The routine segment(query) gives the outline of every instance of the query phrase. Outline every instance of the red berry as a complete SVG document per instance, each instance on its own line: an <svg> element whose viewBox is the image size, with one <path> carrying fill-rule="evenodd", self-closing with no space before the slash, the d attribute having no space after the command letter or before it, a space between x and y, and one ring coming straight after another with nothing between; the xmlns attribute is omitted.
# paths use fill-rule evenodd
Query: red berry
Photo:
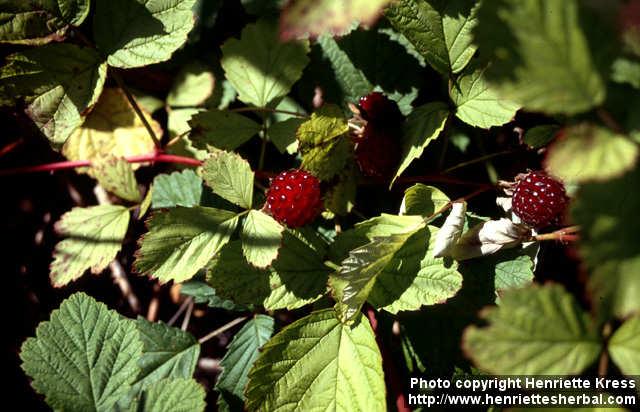
<svg viewBox="0 0 640 412"><path fill-rule="evenodd" d="M402 123L403 117L396 102L389 99L383 94L379 92L373 92L365 96L360 98L359 103L361 111L362 117L369 122L375 124L393 126L398 126Z"/></svg>
<svg viewBox="0 0 640 412"><path fill-rule="evenodd" d="M282 172L273 179L266 195L267 200L265 206L266 210L279 222L293 228L303 226L314 220L321 211L323 203L321 197L320 182L314 175L302 170L295 169Z"/></svg>
<svg viewBox="0 0 640 412"><path fill-rule="evenodd" d="M400 158L400 152L398 143L391 132L386 129L379 129L369 123L365 126L362 138L357 144L355 148L355 153L357 164L364 175L376 177L390 177L397 168Z"/></svg>
<svg viewBox="0 0 640 412"><path fill-rule="evenodd" d="M532 171L524 176L517 183L512 198L512 205L514 213L525 223L536 228L541 228L550 224L564 213L568 200L563 183L550 176L543 171Z"/></svg>

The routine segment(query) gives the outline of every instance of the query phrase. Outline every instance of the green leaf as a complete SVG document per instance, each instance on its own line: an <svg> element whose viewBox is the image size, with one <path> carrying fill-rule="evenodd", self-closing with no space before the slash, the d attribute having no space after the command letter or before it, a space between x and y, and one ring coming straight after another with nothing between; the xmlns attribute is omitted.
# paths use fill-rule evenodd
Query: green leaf
<svg viewBox="0 0 640 412"><path fill-rule="evenodd" d="M292 86L301 76L303 70L308 63L307 54L309 50L308 42L284 42L279 41L276 24L262 20L256 23L248 25L243 29L240 39L229 39L222 47L223 56L221 61L226 77L238 92L238 97L242 102L260 107L265 107L274 100L289 93Z"/></svg>
<svg viewBox="0 0 640 412"><path fill-rule="evenodd" d="M223 198L243 208L247 209L251 208L253 199L253 186L254 174L249 163L236 153L217 150L212 152L203 164L203 170L202 172L205 183L212 188L213 192Z"/></svg>
<svg viewBox="0 0 640 412"><path fill-rule="evenodd" d="M534 259L538 249L537 244L524 249L510 249L489 257L485 257L478 261L484 261L484 264L492 267L495 274L494 283L496 295L500 296L505 290L525 287L534 281L534 267L535 269Z"/></svg>
<svg viewBox="0 0 640 412"><path fill-rule="evenodd" d="M640 196L637 191L629 188L640 187L640 170L636 168L623 176L606 182L585 184L579 191L571 208L572 221L581 226L579 249L582 258L591 275L589 285L592 295L592 301L596 303L603 318L608 318L611 313L621 317L640 311L640 301L637 297L640 292L640 277L636 275L640 270L640 244L637 240L640 229L640 221L637 216L640 205Z"/></svg>
<svg viewBox="0 0 640 412"><path fill-rule="evenodd" d="M180 172L174 172L170 174L160 174L155 177L153 184L152 204L154 209L163 208L170 208L178 206L191 207L199 204L202 194L202 180L193 170L187 169Z"/></svg>
<svg viewBox="0 0 640 412"><path fill-rule="evenodd" d="M406 36L432 67L444 74L461 72L473 56L477 48L472 42L471 30L476 26L477 2L472 0L454 1L428 0L402 0L392 4L384 13L395 29Z"/></svg>
<svg viewBox="0 0 640 412"><path fill-rule="evenodd" d="M608 347L609 352L612 359L621 371L626 375L638 375L640 371L640 317L636 316L625 321L620 328L616 330L609 342Z"/></svg>
<svg viewBox="0 0 640 412"><path fill-rule="evenodd" d="M230 242L222 251L207 276L208 282L213 286L220 297L229 299L241 304L258 304L264 306L266 310L286 309L290 310L298 308L317 300L326 292L326 284L330 269L325 266L321 258L316 251L288 231L284 231L283 245L278 256L269 269L260 269L249 264L243 255L240 241Z"/></svg>
<svg viewBox="0 0 640 412"><path fill-rule="evenodd" d="M557 133L561 128L557 125L539 125L527 130L524 136L524 142L531 147L537 149L545 146L548 144L556 137Z"/></svg>
<svg viewBox="0 0 640 412"><path fill-rule="evenodd" d="M296 139L296 134L300 125L304 123L304 119L298 118L291 118L272 124L268 129L267 134L269 138L274 144L280 153L294 154L298 149L298 143Z"/></svg>
<svg viewBox="0 0 640 412"><path fill-rule="evenodd" d="M520 106L507 100L501 99L492 87L484 80L484 73L487 69L487 66L481 67L474 65L470 65L460 75L450 89L450 96L456 107L456 116L464 122L470 125L482 128L487 129L493 126L500 126L512 120Z"/></svg>
<svg viewBox="0 0 640 412"><path fill-rule="evenodd" d="M224 210L204 207L185 208L179 206L168 211L154 214L148 222L149 232L142 237L135 263L136 269L140 272L159 279L162 284L171 280L180 282L191 278L211 260L214 256L229 240L237 225L238 220L235 213Z"/></svg>
<svg viewBox="0 0 640 412"><path fill-rule="evenodd" d="M94 39L100 51L106 55L110 66L122 68L129 68L140 67L169 60L174 52L186 42L188 34L194 26L194 15L192 9L197 0L167 0L160 2L141 0L96 0L93 24Z"/></svg>
<svg viewBox="0 0 640 412"><path fill-rule="evenodd" d="M638 145L623 135L615 134L608 129L585 123L567 128L563 132L561 138L557 139L549 149L545 162L545 166L548 171L568 182L576 183L590 181L602 181L619 176L634 167L638 156Z"/></svg>
<svg viewBox="0 0 640 412"><path fill-rule="evenodd" d="M246 392L248 410L274 411L279 410L329 410L386 411L385 390L381 356L372 330L366 319L359 318L354 326L347 326L337 320L333 311L328 309L315 312L289 325L267 342L249 374L249 382Z"/></svg>
<svg viewBox="0 0 640 412"><path fill-rule="evenodd" d="M225 354L220 363L223 369L217 381L215 389L220 392L220 397L234 409L242 410L244 403L244 393L248 380L248 374L258 356L260 348L267 342L273 333L274 325L274 319L269 316L263 315L257 315L246 324L242 328L234 337Z"/></svg>
<svg viewBox="0 0 640 412"><path fill-rule="evenodd" d="M347 135L349 128L345 117L340 109L334 105L325 105L312 114L310 119L301 124L297 131L297 137L302 158L302 168L309 171L321 180L330 180L343 169L352 152L352 145Z"/></svg>
<svg viewBox="0 0 640 412"><path fill-rule="evenodd" d="M193 297L195 303L203 303L212 308L219 308L230 311L243 311L248 309L245 306L236 304L229 300L223 299L216 295L216 291L208 284L206 282L194 280L190 280L181 284L180 293L184 295Z"/></svg>
<svg viewBox="0 0 640 412"><path fill-rule="evenodd" d="M356 194L357 194L358 174L357 168L353 166L351 167L347 167L338 177L337 182L326 190L323 197L324 201L324 207L328 210L340 216L347 215L352 209L355 204Z"/></svg>
<svg viewBox="0 0 640 412"><path fill-rule="evenodd" d="M489 327L479 328L473 325L466 330L463 343L465 351L474 361L478 367L493 374L548 375L578 375L597 359L603 345L594 324L571 295L558 285L548 285L512 290L503 295L501 306L494 308L487 308L482 313L482 317L489 323Z"/></svg>
<svg viewBox="0 0 640 412"><path fill-rule="evenodd" d="M485 72L486 78L498 91L501 98L516 102L528 110L556 114L575 114L583 112L603 102L606 93L604 83L584 32L581 27L578 2L574 0L561 1L515 0L483 2L478 13L479 22L474 31L475 40L486 58L494 63Z"/></svg>
<svg viewBox="0 0 640 412"><path fill-rule="evenodd" d="M102 205L84 208L77 207L66 213L62 217L56 224L56 231L67 238L57 244L54 251L54 259L50 268L50 277L52 284L56 287L61 287L78 278L89 268L93 274L100 274L116 256L120 248L128 227L130 217L128 209L122 206L110 205Z"/></svg>
<svg viewBox="0 0 640 412"><path fill-rule="evenodd" d="M125 394L138 373L137 362L142 352L142 343L139 339L134 322L124 319L117 313L83 293L76 293L64 301L59 309L52 311L50 320L40 323L36 331L36 337L28 338L22 346L20 355L23 369L33 380L32 385L38 393L45 395L47 404L56 410L87 411L110 411L118 399Z"/></svg>
<svg viewBox="0 0 640 412"><path fill-rule="evenodd" d="M455 295L462 285L462 275L457 271L458 263L448 258L435 258L433 254L435 239L438 229L432 225L415 232L394 255L378 276L369 296L368 301L373 307L383 309L394 314L404 310L417 310L426 305L440 304Z"/></svg>
<svg viewBox="0 0 640 412"><path fill-rule="evenodd" d="M408 117L405 123L403 133L403 148L402 161L393 179L391 185L408 167L412 161L420 157L427 146L438 137L440 133L443 129L449 113L446 104L439 102L433 102L416 108Z"/></svg>
<svg viewBox="0 0 640 412"><path fill-rule="evenodd" d="M131 164L124 159L112 156L109 156L93 162L94 174L97 178L99 184L106 190L123 199L133 202L140 202L142 198Z"/></svg>
<svg viewBox="0 0 640 412"><path fill-rule="evenodd" d="M195 412L204 411L206 406L205 399L206 393L203 387L194 379L165 379L153 386L145 393L143 406L140 409L144 411L165 412L186 411Z"/></svg>
<svg viewBox="0 0 640 412"><path fill-rule="evenodd" d="M216 82L213 72L205 65L196 62L187 65L181 70L177 76L167 97L166 104L172 107L195 107L203 105L212 96Z"/></svg>
<svg viewBox="0 0 640 412"><path fill-rule="evenodd" d="M283 39L291 39L303 37L316 37L323 34L335 35L342 34L356 22L368 25L373 24L379 16L383 7L392 0L297 0L288 3L282 12L280 24L280 34Z"/></svg>
<svg viewBox="0 0 640 412"><path fill-rule="evenodd" d="M211 147L217 148L223 150L233 150L242 145L261 130L261 125L244 116L233 112L218 110L211 110L194 114L188 122L192 129L190 136L193 143L194 147L204 149Z"/></svg>
<svg viewBox="0 0 640 412"><path fill-rule="evenodd" d="M418 215L428 217L432 215L450 202L448 196L438 189L434 187L418 183L406 189L404 193L404 196L401 207L401 214L406 215Z"/></svg>
<svg viewBox="0 0 640 412"><path fill-rule="evenodd" d="M6 1L2 2L2 10L0 14L0 43L10 43L36 45L63 39L69 26L79 26L89 14L90 0L37 0L28 2L20 1Z"/></svg>
<svg viewBox="0 0 640 412"><path fill-rule="evenodd" d="M640 89L640 61L627 59L622 57L616 59L613 64L612 67L611 79L615 82L625 84L631 84L635 89Z"/></svg>
<svg viewBox="0 0 640 412"><path fill-rule="evenodd" d="M107 73L107 67L95 50L68 44L50 44L38 48L28 49L23 52L10 55L6 58L7 64L0 69L0 105L13 105L16 97L23 98L27 104L26 113L46 137L55 145L62 145L77 127L82 125L89 108L96 103L102 91Z"/></svg>
<svg viewBox="0 0 640 412"><path fill-rule="evenodd" d="M281 225L270 216L259 210L251 210L246 217L244 221L241 236L243 253L249 263L262 268L269 266L277 256L282 243L282 234L285 228Z"/></svg>

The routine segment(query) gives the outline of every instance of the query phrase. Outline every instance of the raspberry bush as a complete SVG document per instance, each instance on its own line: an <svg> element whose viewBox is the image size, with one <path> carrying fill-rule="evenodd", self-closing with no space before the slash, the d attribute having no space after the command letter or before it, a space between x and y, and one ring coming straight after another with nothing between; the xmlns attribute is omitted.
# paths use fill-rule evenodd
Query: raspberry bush
<svg viewBox="0 0 640 412"><path fill-rule="evenodd" d="M450 378L455 375L640 375L640 172L637 162L640 139L640 29L637 0L601 1L289 0L162 0L10 0L0 2L0 113L4 127L0 174L5 190L5 231L15 249L4 262L10 282L11 380L20 405L29 410L266 411L286 410L407 411L410 376Z"/></svg>

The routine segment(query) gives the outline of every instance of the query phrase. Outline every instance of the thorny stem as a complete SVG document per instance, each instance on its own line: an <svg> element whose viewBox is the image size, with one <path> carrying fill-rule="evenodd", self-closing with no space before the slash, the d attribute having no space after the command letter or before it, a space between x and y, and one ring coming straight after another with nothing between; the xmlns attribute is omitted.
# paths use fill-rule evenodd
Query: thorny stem
<svg viewBox="0 0 640 412"><path fill-rule="evenodd" d="M268 108L264 107L263 108L253 107L242 107L240 108L229 109L228 111L235 112L264 112L284 114L290 115L302 118L307 118L308 116L304 114L296 112L285 110Z"/></svg>
<svg viewBox="0 0 640 412"><path fill-rule="evenodd" d="M562 242L571 242L579 240L579 236L575 233L578 233L580 229L579 226L568 226L570 227L563 228L550 233L538 235L531 237L530 241L543 241L554 240Z"/></svg>
<svg viewBox="0 0 640 412"><path fill-rule="evenodd" d="M211 332L198 340L199 344L202 344L216 336L222 333L247 319L247 315L242 317L239 317L226 324L219 328Z"/></svg>

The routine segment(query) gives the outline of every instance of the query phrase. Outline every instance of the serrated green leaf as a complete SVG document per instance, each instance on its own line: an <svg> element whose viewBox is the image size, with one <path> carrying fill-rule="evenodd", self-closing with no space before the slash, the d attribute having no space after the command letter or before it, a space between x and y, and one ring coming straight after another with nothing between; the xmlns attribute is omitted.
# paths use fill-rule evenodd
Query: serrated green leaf
<svg viewBox="0 0 640 412"><path fill-rule="evenodd" d="M191 280L181 284L180 293L184 295L193 297L195 303L203 303L212 308L219 308L230 311L242 311L247 310L247 307L235 303L230 300L223 299L217 296L215 289L205 282L196 280Z"/></svg>
<svg viewBox="0 0 640 412"><path fill-rule="evenodd" d="M215 389L220 392L219 396L233 408L243 409L244 401L244 393L248 380L248 374L258 356L260 348L268 341L272 334L274 329L274 319L269 316L263 315L257 315L245 324L239 332L235 335L224 357L219 364L224 368L217 381Z"/></svg>
<svg viewBox="0 0 640 412"><path fill-rule="evenodd" d="M137 218L137 219L141 219L145 216L152 204L153 190L153 185L150 185L144 198L140 204L138 209Z"/></svg>
<svg viewBox="0 0 640 412"><path fill-rule="evenodd" d="M460 75L450 89L450 96L456 107L456 116L461 120L470 125L482 128L487 129L493 126L500 126L510 121L514 118L516 111L520 108L517 104L500 98L491 86L484 80L484 73L488 66L482 67L475 65L470 65Z"/></svg>
<svg viewBox="0 0 640 412"><path fill-rule="evenodd" d="M329 180L343 169L352 152L352 145L347 135L349 128L345 117L340 109L334 105L325 105L312 114L310 119L301 124L297 131L297 138L299 142L299 149L302 156L302 168L309 171L321 180Z"/></svg>
<svg viewBox="0 0 640 412"><path fill-rule="evenodd" d="M333 35L342 34L355 23L372 24L380 15L384 6L392 0L297 0L287 4L282 12L280 26L280 34L283 39L291 39L303 37L316 37L323 34Z"/></svg>
<svg viewBox="0 0 640 412"><path fill-rule="evenodd" d="M181 172L174 172L170 174L160 174L155 177L153 184L152 205L154 209L163 208L170 208L178 206L191 207L199 204L202 196L202 185L203 181L193 170L187 169Z"/></svg>
<svg viewBox="0 0 640 412"><path fill-rule="evenodd" d="M608 349L611 357L614 362L625 375L636 375L640 374L640 317L636 316L625 321L620 328L615 331L608 344Z"/></svg>
<svg viewBox="0 0 640 412"><path fill-rule="evenodd" d="M567 128L563 131L561 138L557 139L549 149L545 162L546 169L567 182L576 183L590 181L601 181L622 175L635 165L638 155L638 145L626 137L612 132L607 129L590 124L585 123Z"/></svg>
<svg viewBox="0 0 640 412"><path fill-rule="evenodd" d="M0 69L0 105L12 105L17 98L23 98L27 104L26 113L46 137L56 146L63 144L76 128L82 125L89 108L96 103L102 91L107 73L107 66L95 50L62 43L47 45L11 55L6 58L7 64Z"/></svg>
<svg viewBox="0 0 640 412"><path fill-rule="evenodd" d="M300 118L291 118L272 124L269 128L267 132L268 137L274 144L280 153L285 153L294 154L298 149L298 142L296 139L296 133L301 124L303 124L305 120Z"/></svg>
<svg viewBox="0 0 640 412"><path fill-rule="evenodd" d="M233 112L218 110L211 110L194 114L188 122L192 129L190 136L193 143L194 147L204 149L211 147L223 150L233 150L240 146L261 130L261 126L254 121L244 116Z"/></svg>
<svg viewBox="0 0 640 412"><path fill-rule="evenodd" d="M270 216L259 210L251 210L246 217L244 221L241 236L243 253L249 263L257 267L263 268L269 266L274 259L278 256L278 251L282 244L282 234L285 228L281 225Z"/></svg>
<svg viewBox="0 0 640 412"><path fill-rule="evenodd" d="M276 24L265 20L261 20L254 24L247 25L242 31L240 39L229 39L222 47L222 57L221 64L228 80L238 92L238 97L242 102L260 107L265 107L274 100L287 94L293 85L302 76L302 71L308 63L307 54L309 50L308 42L288 42L284 43L279 40Z"/></svg>
<svg viewBox="0 0 640 412"><path fill-rule="evenodd" d="M403 148L402 161L391 183L392 184L408 167L412 161L420 157L427 146L438 137L444 126L449 113L446 104L439 102L433 102L416 108L408 117L404 125L403 132Z"/></svg>
<svg viewBox="0 0 640 412"><path fill-rule="evenodd" d="M627 59L622 57L615 60L612 66L611 78L614 82L632 85L635 89L640 89L640 61Z"/></svg>
<svg viewBox="0 0 640 412"><path fill-rule="evenodd" d="M432 225L415 232L394 255L378 276L368 298L368 302L373 306L387 311L394 314L404 310L417 310L426 305L432 305L442 303L456 294L462 284L462 275L457 271L458 263L448 258L434 258L433 253L435 239L438 229Z"/></svg>
<svg viewBox="0 0 640 412"><path fill-rule="evenodd" d="M251 208L253 199L253 186L254 174L249 163L236 153L217 150L212 152L203 164L203 170L202 172L205 183L212 189L214 193L227 200L243 208L247 209Z"/></svg>
<svg viewBox="0 0 640 412"><path fill-rule="evenodd" d="M347 52L341 49L336 40L332 36L324 35L319 37L317 41L322 51L324 57L329 61L334 72L337 81L344 93L347 100L355 102L362 96L366 95L373 90L373 86L359 68L355 66Z"/></svg>
<svg viewBox="0 0 640 412"><path fill-rule="evenodd" d="M241 304L258 304L264 306L266 310L286 309L290 310L301 307L317 300L325 293L327 280L330 269L326 267L317 252L286 230L283 236L283 245L278 256L269 269L260 269L248 264L242 253L241 243L237 241L230 242L222 251L207 276L208 282L213 286L220 297L227 298Z"/></svg>
<svg viewBox="0 0 640 412"><path fill-rule="evenodd" d="M556 125L539 125L541 126L536 126L526 131L523 139L526 144L533 148L540 148L545 146L549 143L556 137L557 133L560 129L560 126Z"/></svg>
<svg viewBox="0 0 640 412"><path fill-rule="evenodd" d="M145 392L144 402L140 410L158 412L174 412L178 411L191 412L195 412L204 411L206 406L205 399L206 393L203 387L194 379L165 379L152 386L149 390Z"/></svg>
<svg viewBox="0 0 640 412"><path fill-rule="evenodd" d="M2 1L0 16L0 43L8 43L36 45L63 39L69 26L79 26L89 14L90 0L36 0L28 2L18 1Z"/></svg>
<svg viewBox="0 0 640 412"><path fill-rule="evenodd" d="M171 58L172 54L186 42L188 34L194 26L195 17L192 10L197 0L167 0L160 2L141 0L96 0L93 24L94 38L99 49L105 55L110 66L122 68L131 68L144 66L165 61Z"/></svg>
<svg viewBox="0 0 640 412"><path fill-rule="evenodd" d="M450 202L449 197L437 188L419 183L405 189L404 196L401 206L401 214L406 215L418 215L428 217L432 215Z"/></svg>
<svg viewBox="0 0 640 412"><path fill-rule="evenodd" d="M47 403L55 410L84 411L110 411L120 397L127 393L139 370L137 362L142 352L142 343L139 339L134 322L124 319L117 313L83 293L76 293L62 303L59 309L52 312L50 320L41 323L36 330L36 337L27 339L21 349L22 368L33 380L32 384L37 392L45 395Z"/></svg>
<svg viewBox="0 0 640 412"><path fill-rule="evenodd" d="M381 356L369 323L361 317L353 326L344 325L337 320L333 311L329 309L312 313L286 327L265 344L249 375L249 382L246 392L248 410L274 411L279 410L291 411L295 410L386 411L385 390Z"/></svg>
<svg viewBox="0 0 640 412"><path fill-rule="evenodd" d="M66 237L56 245L54 252L54 259L50 268L50 280L55 287L63 286L83 275L88 268L93 274L100 274L116 256L121 246L128 227L130 217L128 209L122 206L112 205L102 205L85 208L75 208L64 214L56 224L56 229L59 234Z"/></svg>
<svg viewBox="0 0 640 412"><path fill-rule="evenodd" d="M474 30L475 40L487 59L493 62L484 75L498 91L502 98L514 101L529 110L555 114L577 114L598 105L604 100L606 92L602 78L580 22L578 1L570 0L559 2L551 0L506 0L498 2L483 2L478 13L479 23Z"/></svg>
<svg viewBox="0 0 640 412"><path fill-rule="evenodd" d="M174 107L194 107L203 105L213 94L216 81L214 74L208 67L200 63L195 62L187 65L181 70L175 79L171 89L166 100L167 105Z"/></svg>
<svg viewBox="0 0 640 412"><path fill-rule="evenodd" d="M134 265L138 271L158 279L162 284L171 281L180 282L191 278L211 260L214 256L229 240L237 225L238 220L235 213L224 210L198 206L190 208L185 208L179 206L168 211L154 214L148 222L149 231L140 241L140 248Z"/></svg>
<svg viewBox="0 0 640 412"><path fill-rule="evenodd" d="M454 1L426 0L402 0L392 4L385 12L385 16L389 19L396 30L406 36L432 67L444 74L461 72L473 56L477 47L472 41L471 31L477 23L476 15L477 9L477 2L472 0Z"/></svg>
<svg viewBox="0 0 640 412"><path fill-rule="evenodd" d="M607 319L613 314L622 317L640 311L640 277L636 275L640 270L640 244L637 240L640 229L640 220L636 217L640 206L640 196L637 191L629 188L640 187L640 170L636 168L623 176L606 182L585 184L581 187L571 208L572 221L581 226L579 249L582 258L591 275L589 286L592 296L592 301L596 302L600 315Z"/></svg>
<svg viewBox="0 0 640 412"><path fill-rule="evenodd" d="M495 374L525 374L568 375L579 374L596 360L602 348L602 343L595 326L589 317L579 306L575 299L559 285L548 285L512 290L504 294L500 306L496 308L488 308L481 315L489 323L489 327L479 328L473 325L467 329L463 343L465 351L469 354L479 368Z"/></svg>
<svg viewBox="0 0 640 412"><path fill-rule="evenodd" d="M133 202L140 202L142 199L134 173L133 169L130 164L125 159L112 156L110 156L92 162L94 173L100 185L106 190L123 199Z"/></svg>

